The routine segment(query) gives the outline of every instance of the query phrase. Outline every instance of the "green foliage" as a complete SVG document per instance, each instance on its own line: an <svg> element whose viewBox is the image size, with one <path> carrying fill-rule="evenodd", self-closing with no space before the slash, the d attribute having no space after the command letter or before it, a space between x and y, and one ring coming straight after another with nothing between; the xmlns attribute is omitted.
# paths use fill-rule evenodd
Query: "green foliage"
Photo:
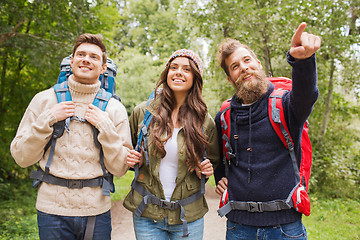
<svg viewBox="0 0 360 240"><path fill-rule="evenodd" d="M154 61L152 57L141 54L137 49L133 48L125 48L125 50L121 53L119 62L117 82L117 94L121 97L122 101L126 108L129 115L133 108L141 102L146 100L155 87L155 84L159 78L160 74L164 67L160 61Z"/></svg>
<svg viewBox="0 0 360 240"><path fill-rule="evenodd" d="M37 222L37 218L36 214L32 214L34 215L23 216L13 215L8 221L1 225L2 229L5 230L0 233L0 238L4 240L30 240L39 239L38 234Z"/></svg>
<svg viewBox="0 0 360 240"><path fill-rule="evenodd" d="M351 104L338 94L335 94L333 100L334 102L329 124L325 138L321 138L319 128L313 127L317 122L321 122L323 115L321 111L314 111L310 119L311 127L310 136L312 140L313 149L313 167L310 191L312 192L321 193L325 196L332 197L348 197L359 198L360 189L359 186L360 176L359 168L360 164L359 160L360 156L359 139L360 134L359 129L354 127L353 122L359 115L359 108ZM324 99L319 99L318 107Z"/></svg>
<svg viewBox="0 0 360 240"><path fill-rule="evenodd" d="M121 26L115 38L115 39L119 39L121 48L120 50L124 50L126 46L137 49L144 55L156 57L159 59L170 56L171 53L177 49L187 47L189 46L188 42L189 28L182 27L181 20L177 18L177 9L174 9L171 3L167 1L137 0L126 1L126 4L119 10L124 13L124 17L121 20Z"/></svg>
<svg viewBox="0 0 360 240"><path fill-rule="evenodd" d="M31 188L31 180L26 181L12 182L4 182L0 183L0 214L2 217L0 220L0 239L38 239L38 233L36 215L35 202L36 194L36 190Z"/></svg>

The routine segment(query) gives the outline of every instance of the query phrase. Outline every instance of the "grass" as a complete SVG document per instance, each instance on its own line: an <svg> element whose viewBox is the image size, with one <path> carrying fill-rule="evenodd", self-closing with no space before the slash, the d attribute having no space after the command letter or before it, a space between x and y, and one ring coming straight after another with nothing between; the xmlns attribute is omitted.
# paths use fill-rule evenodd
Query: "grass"
<svg viewBox="0 0 360 240"><path fill-rule="evenodd" d="M338 199L330 199L318 198L315 196L311 196L312 206L312 214L308 217L303 216L303 221L308 233L308 239L312 240L316 239L327 240L353 240L360 239L360 200ZM2 217L0 220L0 239L5 240L29 240L38 239L38 235L35 205L36 191L31 188L31 183L27 184L22 184L19 188L19 184L0 184L0 214ZM126 175L120 178L115 178L116 192L110 196L113 201L120 201L129 193L131 182L134 176L134 172L129 171ZM214 186L214 181L212 177L207 183Z"/></svg>
<svg viewBox="0 0 360 240"><path fill-rule="evenodd" d="M134 177L134 171L128 171L123 177L119 178L114 177L115 191L115 193L111 194L111 198L112 202L117 201L124 199L126 195L130 192L131 188L131 183Z"/></svg>
<svg viewBox="0 0 360 240"><path fill-rule="evenodd" d="M307 217L303 216L303 222L307 229L309 239L334 240L351 240L360 239L360 201L336 199L320 200L315 197L311 197L312 202L312 213Z"/></svg>

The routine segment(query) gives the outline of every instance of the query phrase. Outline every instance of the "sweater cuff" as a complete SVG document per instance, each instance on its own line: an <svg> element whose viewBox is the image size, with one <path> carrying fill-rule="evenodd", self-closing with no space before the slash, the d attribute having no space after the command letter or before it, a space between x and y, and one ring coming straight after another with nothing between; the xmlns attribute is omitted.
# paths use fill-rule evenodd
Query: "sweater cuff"
<svg viewBox="0 0 360 240"><path fill-rule="evenodd" d="M99 131L100 132L107 132L109 128L110 129L114 129L115 132L115 128L113 123L110 119L110 118L106 117L108 118L106 118L100 122L95 126Z"/></svg>
<svg viewBox="0 0 360 240"><path fill-rule="evenodd" d="M297 59L292 56L291 55L289 50L287 53L287 60L290 65L293 65L301 62L305 62L312 61L314 60L316 55L315 53L311 56L309 58L303 59Z"/></svg>

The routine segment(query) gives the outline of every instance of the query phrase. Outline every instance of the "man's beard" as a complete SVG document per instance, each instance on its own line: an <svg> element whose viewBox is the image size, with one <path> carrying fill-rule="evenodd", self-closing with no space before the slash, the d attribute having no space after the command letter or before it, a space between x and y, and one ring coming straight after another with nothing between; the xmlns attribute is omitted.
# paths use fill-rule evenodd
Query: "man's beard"
<svg viewBox="0 0 360 240"><path fill-rule="evenodd" d="M270 83L266 80L266 76L264 71L262 70L258 70L260 71L252 72L248 72L239 76L239 78L233 83L236 87L236 94L237 98L241 99L243 103L248 104L256 102L261 96L265 94L268 88L269 84ZM243 81L244 76L248 75L246 74L252 74L253 78L249 80L245 81Z"/></svg>

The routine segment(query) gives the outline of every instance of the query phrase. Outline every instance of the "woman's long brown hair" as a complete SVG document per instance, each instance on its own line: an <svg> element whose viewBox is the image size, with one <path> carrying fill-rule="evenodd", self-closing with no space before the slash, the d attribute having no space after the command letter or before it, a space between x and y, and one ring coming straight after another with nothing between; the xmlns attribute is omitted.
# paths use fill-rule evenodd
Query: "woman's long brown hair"
<svg viewBox="0 0 360 240"><path fill-rule="evenodd" d="M187 153L187 163L190 171L194 170L196 166L199 166L208 143L202 128L207 112L207 107L202 97L203 79L194 62L189 58L191 69L194 74L193 86L190 89L184 104L180 107L178 117L178 122L183 126ZM157 112L153 117L149 129L151 133L156 154L158 151L163 158L166 154L164 144L172 135L174 126L171 118L171 114L175 106L175 99L173 91L169 87L167 83L167 77L170 65L170 61L160 77L155 89L156 94L155 99L160 98L160 105ZM162 139L160 135L167 133L166 137ZM162 85L162 90L158 92L158 90Z"/></svg>

